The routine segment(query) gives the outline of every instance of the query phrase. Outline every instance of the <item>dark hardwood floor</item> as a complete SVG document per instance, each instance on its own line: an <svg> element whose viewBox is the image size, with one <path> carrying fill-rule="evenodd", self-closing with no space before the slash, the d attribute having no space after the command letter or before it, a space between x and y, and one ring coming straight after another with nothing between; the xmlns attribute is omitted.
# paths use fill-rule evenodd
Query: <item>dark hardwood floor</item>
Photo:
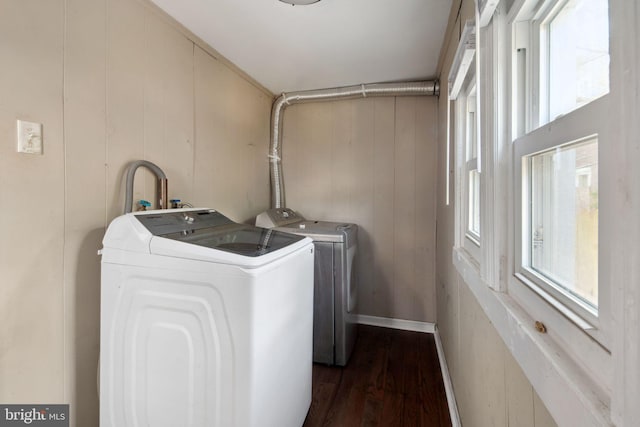
<svg viewBox="0 0 640 427"><path fill-rule="evenodd" d="M342 427L361 426L435 426L451 426L447 402L433 335L422 333L359 325L359 337L347 367L343 368L326 366L315 364L313 368L313 386L311 407L304 424L305 427L328 426Z"/></svg>

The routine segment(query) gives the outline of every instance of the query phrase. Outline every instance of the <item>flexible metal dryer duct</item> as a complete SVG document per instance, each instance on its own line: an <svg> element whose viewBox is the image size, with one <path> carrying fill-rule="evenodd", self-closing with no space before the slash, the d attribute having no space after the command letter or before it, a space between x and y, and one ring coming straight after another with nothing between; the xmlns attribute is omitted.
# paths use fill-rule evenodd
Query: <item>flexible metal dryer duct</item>
<svg viewBox="0 0 640 427"><path fill-rule="evenodd" d="M284 93L275 100L272 107L271 120L270 163L271 187L271 208L285 208L284 183L282 173L282 164L280 155L282 122L282 116L286 107L293 104L317 101L325 101L360 98L371 96L409 96L424 95L439 96L439 83L435 81L421 81L417 82L366 84L339 88Z"/></svg>

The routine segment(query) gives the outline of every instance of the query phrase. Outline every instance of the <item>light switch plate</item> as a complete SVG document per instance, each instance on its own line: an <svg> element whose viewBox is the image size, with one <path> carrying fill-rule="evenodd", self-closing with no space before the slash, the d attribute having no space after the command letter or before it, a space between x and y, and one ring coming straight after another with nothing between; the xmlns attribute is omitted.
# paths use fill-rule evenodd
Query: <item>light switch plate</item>
<svg viewBox="0 0 640 427"><path fill-rule="evenodd" d="M42 129L43 127L41 123L39 123L17 120L17 151L22 153L35 154L42 154L43 150L43 139L42 137L43 133Z"/></svg>

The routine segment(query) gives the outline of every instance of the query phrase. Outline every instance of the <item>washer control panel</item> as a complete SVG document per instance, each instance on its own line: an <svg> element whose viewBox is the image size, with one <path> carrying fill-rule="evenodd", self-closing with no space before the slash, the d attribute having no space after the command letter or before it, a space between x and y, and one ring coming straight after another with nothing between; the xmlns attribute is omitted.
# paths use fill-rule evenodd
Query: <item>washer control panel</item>
<svg viewBox="0 0 640 427"><path fill-rule="evenodd" d="M188 210L182 211L168 210L155 213L134 215L153 235L161 236L168 234L187 231L192 232L196 230L234 224L229 218L214 210L210 209L204 210Z"/></svg>

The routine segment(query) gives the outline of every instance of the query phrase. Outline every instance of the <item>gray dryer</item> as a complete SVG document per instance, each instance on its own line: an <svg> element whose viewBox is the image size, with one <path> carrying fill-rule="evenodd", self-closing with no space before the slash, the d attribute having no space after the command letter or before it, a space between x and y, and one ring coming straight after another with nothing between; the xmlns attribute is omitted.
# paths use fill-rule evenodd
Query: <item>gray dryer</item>
<svg viewBox="0 0 640 427"><path fill-rule="evenodd" d="M352 352L357 334L357 326L355 320L355 309L357 301L357 277L354 263L357 245L357 224L306 220L296 212L288 208L276 208L261 213L256 220L256 226L275 229L312 238L315 246L314 281L313 362L331 365L345 366Z"/></svg>

